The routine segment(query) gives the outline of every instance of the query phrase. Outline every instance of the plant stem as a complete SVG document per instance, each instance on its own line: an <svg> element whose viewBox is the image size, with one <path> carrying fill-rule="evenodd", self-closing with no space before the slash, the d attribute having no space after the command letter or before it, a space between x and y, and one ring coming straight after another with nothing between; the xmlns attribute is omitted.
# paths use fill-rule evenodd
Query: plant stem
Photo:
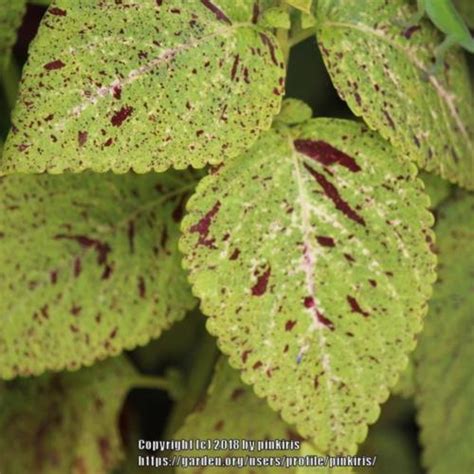
<svg viewBox="0 0 474 474"><path fill-rule="evenodd" d="M50 5L50 1L52 0L29 0L29 3L47 7Z"/></svg>
<svg viewBox="0 0 474 474"><path fill-rule="evenodd" d="M303 30L298 31L296 34L289 39L289 45L290 49L301 42L314 35L315 35L316 31L315 27L311 27Z"/></svg>
<svg viewBox="0 0 474 474"><path fill-rule="evenodd" d="M202 335L200 344L192 365L184 397L181 398L175 406L168 422L164 435L164 439L170 439L175 433L183 424L186 418L191 412L207 387L213 371L218 352L215 341L207 332Z"/></svg>
<svg viewBox="0 0 474 474"><path fill-rule="evenodd" d="M18 89L18 85L20 78L20 74L17 66L14 60L14 58L10 58L4 70L2 77L2 86L10 111L12 111L15 105Z"/></svg>
<svg viewBox="0 0 474 474"><path fill-rule="evenodd" d="M132 383L133 388L146 388L164 390L171 392L177 389L178 391L181 387L176 387L176 381L172 380L165 377L159 377L141 374L133 378Z"/></svg>
<svg viewBox="0 0 474 474"><path fill-rule="evenodd" d="M288 62L289 58L290 48L288 40L288 30L280 28L278 28L276 32L276 37L281 49L283 53L285 64L288 68ZM280 0L280 6L287 11L289 7L285 0Z"/></svg>

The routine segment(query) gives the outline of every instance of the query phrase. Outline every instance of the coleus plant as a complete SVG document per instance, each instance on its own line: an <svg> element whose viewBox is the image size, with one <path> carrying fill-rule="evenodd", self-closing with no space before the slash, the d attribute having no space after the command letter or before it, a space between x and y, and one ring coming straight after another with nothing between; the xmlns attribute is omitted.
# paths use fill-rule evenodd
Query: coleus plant
<svg viewBox="0 0 474 474"><path fill-rule="evenodd" d="M414 14L409 1L259 0L53 0L30 47L0 165L0 376L6 380L0 392L2 434L25 437L30 425L44 434L39 451L21 460L0 457L0 468L8 472L109 472L121 460L115 422L127 390L140 385L168 388L179 401L165 434L182 438L298 437L304 440L300 454L340 455L355 454L392 390L415 397L429 472L468 472L474 463L468 440L472 438L472 333L468 295L472 285L472 238L473 140L472 87L463 52L455 48L446 56L444 71L428 75L440 34L427 20L405 31L399 25ZM206 396L207 376L216 359L209 337L204 339L199 366L178 394L172 378L151 380L137 374L124 357L97 362L143 345L183 319L199 300L209 330L228 362L220 360ZM314 36L332 82L354 115L348 119L314 117L308 104L284 95L291 47ZM22 1L1 2L0 64L6 96L14 103L15 87L10 52L26 3ZM94 432L96 444L74 431L77 405L94 397L102 402L87 409L82 429ZM51 423L28 414L28 401L39 399L61 413ZM68 437L67 457L54 462L57 431ZM441 275L430 301L438 253ZM397 386L419 338L419 347ZM100 415L99 426L93 427L94 409ZM201 398L210 411L194 405ZM104 397L114 401L101 411ZM97 363L95 367L54 374ZM429 305L431 314L420 337ZM439 218L435 229L432 208Z"/></svg>

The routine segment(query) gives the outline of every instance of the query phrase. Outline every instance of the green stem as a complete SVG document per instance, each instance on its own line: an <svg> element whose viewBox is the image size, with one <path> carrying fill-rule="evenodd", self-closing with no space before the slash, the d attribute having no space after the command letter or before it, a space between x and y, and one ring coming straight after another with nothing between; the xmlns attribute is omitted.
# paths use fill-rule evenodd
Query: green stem
<svg viewBox="0 0 474 474"><path fill-rule="evenodd" d="M28 4L29 3L34 4L41 6L45 6L48 7L50 5L50 1L52 0L29 0Z"/></svg>
<svg viewBox="0 0 474 474"><path fill-rule="evenodd" d="M18 89L18 85L20 78L20 73L18 68L13 58L10 58L6 66L2 75L2 86L10 111L14 108L16 101Z"/></svg>
<svg viewBox="0 0 474 474"><path fill-rule="evenodd" d="M284 56L285 65L288 66L288 62L289 58L290 48L288 40L288 30L280 28L276 30L276 37ZM280 5L283 9L288 10L289 7L285 0L281 0Z"/></svg>
<svg viewBox="0 0 474 474"><path fill-rule="evenodd" d="M182 384L176 377L159 377L140 374L132 379L132 386L133 388L165 390L172 395L175 394L183 393L183 389Z"/></svg>
<svg viewBox="0 0 474 474"><path fill-rule="evenodd" d="M314 27L310 27L312 28L307 28L299 31L293 36L289 39L289 45L290 49L296 45L302 42L308 38L316 34L316 28Z"/></svg>
<svg viewBox="0 0 474 474"><path fill-rule="evenodd" d="M176 403L167 425L164 435L164 439L170 439L183 424L186 418L192 411L207 387L212 374L218 353L219 353L214 339L207 333L207 332L204 333L199 347L194 359L194 362L191 368L189 377L184 397L183 397Z"/></svg>

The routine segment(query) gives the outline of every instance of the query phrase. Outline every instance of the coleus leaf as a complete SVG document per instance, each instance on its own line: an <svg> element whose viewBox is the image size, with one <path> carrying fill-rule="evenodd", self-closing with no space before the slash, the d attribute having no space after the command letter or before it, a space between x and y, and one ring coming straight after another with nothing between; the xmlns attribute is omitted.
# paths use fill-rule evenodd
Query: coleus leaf
<svg viewBox="0 0 474 474"><path fill-rule="evenodd" d="M177 246L179 218L188 192L194 187L192 178L179 178L175 172L157 175L98 175L90 174L59 176L9 176L0 180L0 322L0 377L9 378L19 375L39 374L47 369L58 370L92 364L97 360L146 343L183 316L194 304L181 265Z"/></svg>
<svg viewBox="0 0 474 474"><path fill-rule="evenodd" d="M18 29L21 23L26 7L26 0L0 0L0 75L10 60L11 47L12 48L15 42Z"/></svg>
<svg viewBox="0 0 474 474"><path fill-rule="evenodd" d="M435 208L447 198L450 194L452 190L452 185L445 180L431 173L421 172L420 177L425 185L426 192L430 197L431 203L431 207Z"/></svg>
<svg viewBox="0 0 474 474"><path fill-rule="evenodd" d="M37 378L20 379L0 385L0 428L2 435L0 439L0 468L2 472L10 473L61 474L65 473L98 474L106 474L121 461L123 455L118 423L120 411L127 393L132 386L135 375L134 370L124 357L109 359L90 368L86 368L74 373L45 374ZM11 440L15 440L16 455L5 455L12 451Z"/></svg>
<svg viewBox="0 0 474 474"><path fill-rule="evenodd" d="M184 234L180 242L195 294L201 299L203 312L210 317L207 324L209 331L217 336L221 349L230 356L231 365L242 370L244 382L254 384L258 395L267 397L271 407L280 411L287 422L296 425L302 436L313 438L319 452L351 454L366 435L368 423L375 421L379 412L378 404L387 398L388 392L407 362L407 353L414 348L414 335L420 331L434 274L434 257L430 250L432 217L426 210L429 201L415 175L415 166L400 161L391 146L364 126L350 121L317 119L291 129L280 127L265 134L246 155L223 166L200 183L188 206L189 213L181 223Z"/></svg>
<svg viewBox="0 0 474 474"><path fill-rule="evenodd" d="M313 0L286 0L286 3L291 6L305 13L310 13Z"/></svg>
<svg viewBox="0 0 474 474"><path fill-rule="evenodd" d="M474 378L472 368L474 357L474 334L472 294L474 286L473 272L474 262L474 232L472 224L474 220L474 195L459 194L455 199L448 201L439 209L436 230L439 261L439 275L430 304L429 313L415 356L416 393L415 398L419 408L418 422L421 426L421 439L424 446L424 461L431 474L443 474L449 472L472 472L474 465L474 453L471 446L474 435L474 412L471 407L474 396Z"/></svg>
<svg viewBox="0 0 474 474"><path fill-rule="evenodd" d="M316 471L314 467L307 470L297 466L276 464L275 458L295 458L305 456L318 456L313 446L300 437L295 430L281 419L280 415L271 409L264 400L256 396L251 387L242 382L239 371L232 368L225 359L221 358L217 364L214 376L205 398L188 417L184 425L173 437L178 440L210 440L212 449L201 449L185 450L175 453L176 455L191 458L206 456L222 458L223 463L226 458L233 457L274 458L270 467L254 466L250 463L242 467L220 467L228 473L247 473L260 472L296 474ZM204 468L199 466L195 468L177 467L177 474L215 472L215 467ZM282 447L276 450L271 448L271 440L277 440ZM221 440L239 440L239 447L233 448L229 442ZM330 472L351 473L350 469L331 469ZM318 466L317 471L323 474L330 471ZM222 443L217 450L215 441ZM244 441L251 442L244 447ZM267 441L266 450L263 443ZM289 448L283 449L284 444Z"/></svg>
<svg viewBox="0 0 474 474"><path fill-rule="evenodd" d="M184 0L99 2L88 0L57 0L50 6L30 51L30 58L25 68L18 103L0 169L2 173L47 171L53 173L84 170L125 172L131 169L141 173L150 170L163 171L169 167L184 168L190 164L197 167L238 155L254 142L262 130L269 128L274 114L278 112L284 88L284 66L281 51L273 35L257 25L259 10L253 0L239 2L202 0L195 2Z"/></svg>
<svg viewBox="0 0 474 474"><path fill-rule="evenodd" d="M463 53L455 49L447 56L445 69L438 75L426 76L431 66L435 47L442 41L442 37L428 21L404 30L399 24L408 21L414 12L405 0L372 0L368 1L352 0L337 2L330 0L320 0L317 4L317 39L328 71L341 97L345 100L356 115L362 116L369 126L378 131L404 154L428 171L433 171L448 180L470 189L474 189L474 148L473 141L474 125L472 89Z"/></svg>

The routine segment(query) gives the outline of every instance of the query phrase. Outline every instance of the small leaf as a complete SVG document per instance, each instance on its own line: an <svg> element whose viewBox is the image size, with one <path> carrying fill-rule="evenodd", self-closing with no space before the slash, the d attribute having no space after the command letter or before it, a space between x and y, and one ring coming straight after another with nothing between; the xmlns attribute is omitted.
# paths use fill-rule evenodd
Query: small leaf
<svg viewBox="0 0 474 474"><path fill-rule="evenodd" d="M286 3L291 6L305 13L310 13L313 0L286 0Z"/></svg>
<svg viewBox="0 0 474 474"><path fill-rule="evenodd" d="M269 28L279 28L288 30L291 26L290 14L289 14L288 10L282 7L273 7L266 10L263 15L262 21L262 25Z"/></svg>
<svg viewBox="0 0 474 474"><path fill-rule="evenodd" d="M20 26L24 14L26 9L26 0L0 0L0 75L8 64L10 57L11 49L15 43L17 34L17 30Z"/></svg>
<svg viewBox="0 0 474 474"><path fill-rule="evenodd" d="M30 58L25 68L19 99L13 118L14 125L7 141L0 171L4 173L47 171L53 173L84 170L125 172L131 169L140 172L152 170L162 171L170 167L181 168L191 165L198 167L238 155L249 147L263 130L269 128L273 117L278 112L284 89L284 67L282 54L273 35L252 22L257 20L253 1L246 0L236 7L234 2L198 1L194 3L187 0L94 2L83 0L58 0L53 2L43 20L38 35L30 49Z"/></svg>
<svg viewBox="0 0 474 474"><path fill-rule="evenodd" d="M474 280L472 270L474 266L474 232L472 224L474 220L474 195L463 194L448 202L438 210L438 222L436 228L439 263L439 277L435 286L425 327L415 354L416 381L417 385L416 400L419 407L418 421L421 426L421 438L424 449L424 461L431 474L460 473L472 472L474 465L474 452L471 445L474 435L474 412L472 408L474 397L474 378L472 368L474 350L473 299Z"/></svg>
<svg viewBox="0 0 474 474"><path fill-rule="evenodd" d="M302 101L297 99L290 98L283 101L281 110L279 115L275 119L275 121L290 125L296 124L304 122L308 120L312 117L312 109L307 104Z"/></svg>
<svg viewBox="0 0 474 474"><path fill-rule="evenodd" d="M314 439L318 451L331 454L354 453L357 443L365 439L368 423L374 422L379 412L378 404L385 400L406 362L407 353L414 348L414 335L420 331L434 273L434 259L427 242L432 240L432 217L426 210L429 201L415 175L415 167L398 159L391 146L364 126L350 121L318 119L292 129L280 127L265 134L248 153L201 181L188 206L189 215L183 220L183 236L180 242L195 294L202 300L202 310L209 318L207 328L219 339L219 347L230 356L231 366L242 369L244 382L254 384L257 395L267 397L271 407L280 411L287 422L295 424L302 436Z"/></svg>
<svg viewBox="0 0 474 474"><path fill-rule="evenodd" d="M91 174L56 176L10 176L0 180L0 336L0 377L9 378L19 375L39 374L45 370L73 369L146 343L183 316L194 305L180 262L180 256L177 249L178 222L188 193L194 185L193 181L181 181L176 173L157 175L95 175Z"/></svg>
<svg viewBox="0 0 474 474"><path fill-rule="evenodd" d="M313 14L311 13L302 13L301 16L301 25L302 29L307 29L315 26L316 24L316 20Z"/></svg>
<svg viewBox="0 0 474 474"><path fill-rule="evenodd" d="M428 21L404 30L398 23L408 22L414 12L404 0L365 0L348 0L336 3L331 0L320 0L317 7L318 41L326 66L339 93L356 115L362 116L369 126L378 131L400 150L401 154L408 156L423 168L469 189L474 189L474 148L473 144L474 122L472 89L464 56L461 50L454 48L447 56L445 69L437 75L426 76L432 65L435 47L441 43L442 37Z"/></svg>
<svg viewBox="0 0 474 474"><path fill-rule="evenodd" d="M2 435L0 439L0 470L5 473L62 474L66 473L99 474L109 473L123 458L118 422L118 417L135 372L124 357L110 359L91 368L86 368L74 373L49 374L36 378L22 379L7 383L0 387L0 428ZM12 443L14 439L16 453L12 453Z"/></svg>
<svg viewBox="0 0 474 474"><path fill-rule="evenodd" d="M293 428L285 423L277 413L270 409L265 400L258 398L250 387L241 381L239 372L231 368L225 359L221 358L216 367L216 371L206 397L187 419L184 425L173 437L177 440L206 440L210 445L210 449L198 449L179 451L174 454L191 459L205 456L221 458L221 463L230 462L229 458L244 458L249 463L239 468L222 465L221 469L228 473L252 474L258 469L258 472L296 474L316 471L322 474L329 472L347 473L352 471L341 469L326 469L322 467L306 469L294 465L297 459L306 456L312 459L317 456L325 459L325 457L317 454L312 445L299 436ZM176 470L178 474L216 472L212 467L204 468L198 466L194 469L181 467ZM266 467L259 465L252 466L252 458L256 460L266 458L273 464ZM238 440L238 445L230 445L228 440ZM280 448L271 447L276 441Z"/></svg>

